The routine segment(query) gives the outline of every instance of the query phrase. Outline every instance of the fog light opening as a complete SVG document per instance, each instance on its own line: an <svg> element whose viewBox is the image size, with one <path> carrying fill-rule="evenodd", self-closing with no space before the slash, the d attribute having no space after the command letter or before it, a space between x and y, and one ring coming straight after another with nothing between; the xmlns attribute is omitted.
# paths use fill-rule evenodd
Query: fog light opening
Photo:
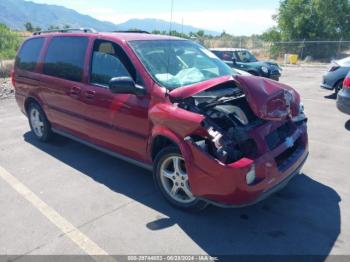
<svg viewBox="0 0 350 262"><path fill-rule="evenodd" d="M252 185L255 181L256 178L255 165L252 165L251 169L249 171L246 176L246 179L247 185Z"/></svg>

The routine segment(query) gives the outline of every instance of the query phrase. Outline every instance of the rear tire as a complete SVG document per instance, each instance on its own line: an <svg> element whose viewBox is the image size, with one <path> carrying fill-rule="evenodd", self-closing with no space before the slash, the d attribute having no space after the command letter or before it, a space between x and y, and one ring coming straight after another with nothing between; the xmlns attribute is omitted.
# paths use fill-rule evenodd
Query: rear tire
<svg viewBox="0 0 350 262"><path fill-rule="evenodd" d="M36 103L31 103L28 108L28 117L30 126L33 133L36 138L37 139L42 142L46 142L49 141L52 136L51 124L49 122L44 112L40 106Z"/></svg>
<svg viewBox="0 0 350 262"><path fill-rule="evenodd" d="M154 165L154 178L157 185L163 195L168 201L169 203L178 208L188 211L199 211L205 208L208 204L208 203L193 196L188 182L188 176L186 171L184 159L181 154L180 150L177 147L171 146L165 148L158 153L155 160Z"/></svg>
<svg viewBox="0 0 350 262"><path fill-rule="evenodd" d="M343 87L343 81L345 80L342 80L338 81L334 89L335 93L336 94L340 93L339 92Z"/></svg>

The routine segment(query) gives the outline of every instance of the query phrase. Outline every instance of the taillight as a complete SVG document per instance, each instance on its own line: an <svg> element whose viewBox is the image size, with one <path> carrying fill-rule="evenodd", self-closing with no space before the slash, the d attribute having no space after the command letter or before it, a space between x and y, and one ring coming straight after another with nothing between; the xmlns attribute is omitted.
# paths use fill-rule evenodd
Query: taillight
<svg viewBox="0 0 350 262"><path fill-rule="evenodd" d="M345 78L345 79L343 83L343 88L350 88L350 77L349 77Z"/></svg>
<svg viewBox="0 0 350 262"><path fill-rule="evenodd" d="M12 69L10 75L11 81L14 88L15 85L15 73L14 69Z"/></svg>

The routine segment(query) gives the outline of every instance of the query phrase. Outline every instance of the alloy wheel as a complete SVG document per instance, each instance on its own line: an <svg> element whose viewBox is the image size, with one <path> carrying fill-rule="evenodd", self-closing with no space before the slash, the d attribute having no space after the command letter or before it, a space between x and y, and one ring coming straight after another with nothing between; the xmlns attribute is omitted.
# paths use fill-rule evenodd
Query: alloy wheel
<svg viewBox="0 0 350 262"><path fill-rule="evenodd" d="M170 156L165 159L161 165L160 170L160 177L162 185L168 195L176 201L186 204L190 203L196 200L191 191L189 185L188 176L186 171L184 159L180 156Z"/></svg>
<svg viewBox="0 0 350 262"><path fill-rule="evenodd" d="M44 128L44 122L41 117L40 113L38 109L33 107L30 112L30 117L31 125L36 136L41 137L43 136Z"/></svg>

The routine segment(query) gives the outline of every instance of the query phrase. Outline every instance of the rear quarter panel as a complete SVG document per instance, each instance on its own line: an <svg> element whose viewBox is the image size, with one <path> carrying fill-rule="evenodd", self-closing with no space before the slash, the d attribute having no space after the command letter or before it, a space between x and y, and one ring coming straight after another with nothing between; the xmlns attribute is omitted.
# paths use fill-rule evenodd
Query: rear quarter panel
<svg viewBox="0 0 350 262"><path fill-rule="evenodd" d="M45 37L45 41L41 50L39 57L38 62L34 71L26 71L19 68L18 67L16 62L14 68L15 89L16 99L19 106L21 110L25 113L25 104L27 100L31 98L38 102L45 111L47 110L47 105L42 95L43 88L41 85L41 77L40 70L42 66L42 62L45 51L49 40ZM19 49L15 60L17 61L18 54L25 43L29 40L38 37L31 37L25 40Z"/></svg>

